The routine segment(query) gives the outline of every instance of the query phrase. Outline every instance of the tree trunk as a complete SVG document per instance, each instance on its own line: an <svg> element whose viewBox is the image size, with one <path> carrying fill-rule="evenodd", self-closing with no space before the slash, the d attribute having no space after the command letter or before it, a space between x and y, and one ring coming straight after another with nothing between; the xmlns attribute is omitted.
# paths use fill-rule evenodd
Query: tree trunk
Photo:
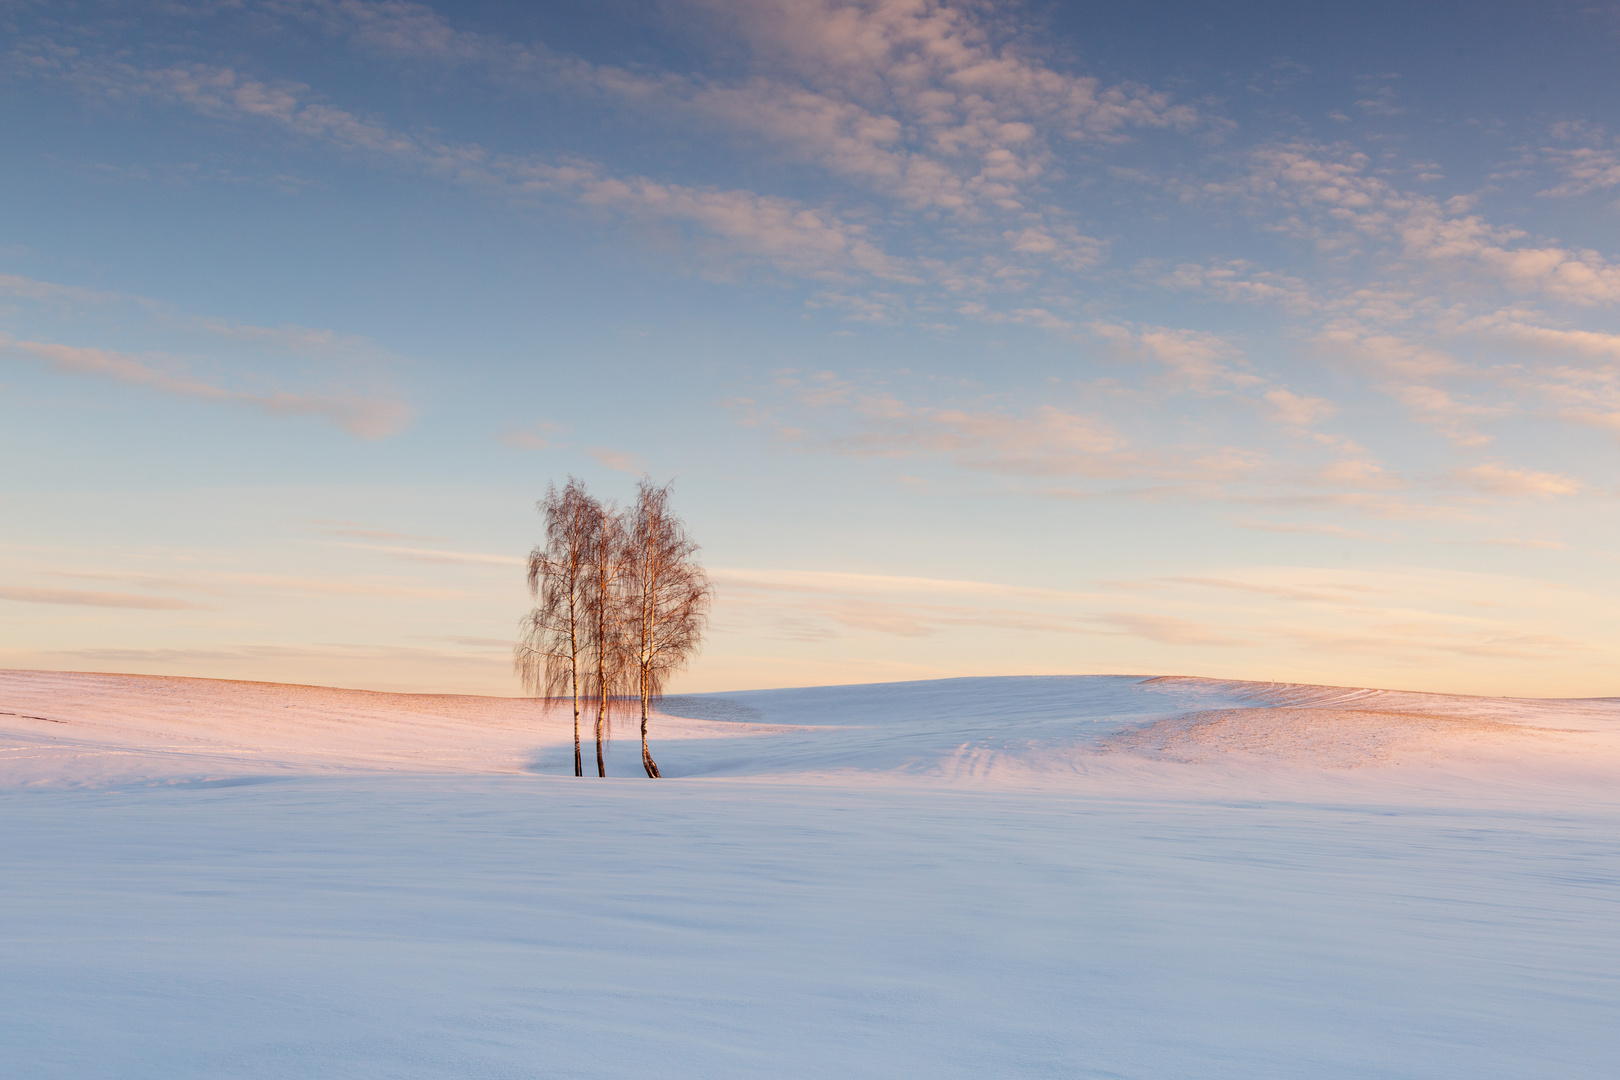
<svg viewBox="0 0 1620 1080"><path fill-rule="evenodd" d="M595 735L596 741L596 756L599 773L599 778L605 778L604 735L606 700L604 695L599 704L598 715L596 721Z"/></svg>
<svg viewBox="0 0 1620 1080"><path fill-rule="evenodd" d="M576 778L583 777L580 729L580 717L577 698L574 707L574 724L575 774Z"/></svg>
<svg viewBox="0 0 1620 1080"><path fill-rule="evenodd" d="M583 777L582 764L580 728L580 708L578 678L578 663L577 654L571 659L571 685L573 702L575 774L576 778Z"/></svg>
<svg viewBox="0 0 1620 1080"><path fill-rule="evenodd" d="M643 765L649 778L659 778L661 775L655 762L651 757L648 749L647 740L649 709L649 696L645 678L643 678L641 700L641 745Z"/></svg>
<svg viewBox="0 0 1620 1080"><path fill-rule="evenodd" d="M596 750L599 778L606 778L603 740L604 740L609 689L605 661L602 649L601 640L605 637L600 614L598 619L597 679L598 705L595 729Z"/></svg>

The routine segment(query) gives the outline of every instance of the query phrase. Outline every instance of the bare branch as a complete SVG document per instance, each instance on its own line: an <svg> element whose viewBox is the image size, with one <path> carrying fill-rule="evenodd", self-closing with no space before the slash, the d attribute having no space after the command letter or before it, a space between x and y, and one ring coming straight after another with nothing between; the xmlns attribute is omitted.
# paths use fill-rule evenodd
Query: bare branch
<svg viewBox="0 0 1620 1080"><path fill-rule="evenodd" d="M652 703L660 698L669 678L684 667L699 650L714 590L696 557L698 546L687 537L684 524L668 507L673 483L658 486L645 477L638 485L636 502L625 535L628 553L620 616L640 704L643 765L650 778L661 775L647 748L648 719Z"/></svg>
<svg viewBox="0 0 1620 1080"><path fill-rule="evenodd" d="M602 526L603 509L577 478L571 477L561 493L551 484L544 499L536 505L546 522L546 544L532 549L528 561L527 584L538 603L520 623L520 638L514 649L514 665L527 691L550 698L567 695L572 699L575 729L575 775L582 775L579 732L580 699L582 694L581 660L589 647L590 558Z"/></svg>

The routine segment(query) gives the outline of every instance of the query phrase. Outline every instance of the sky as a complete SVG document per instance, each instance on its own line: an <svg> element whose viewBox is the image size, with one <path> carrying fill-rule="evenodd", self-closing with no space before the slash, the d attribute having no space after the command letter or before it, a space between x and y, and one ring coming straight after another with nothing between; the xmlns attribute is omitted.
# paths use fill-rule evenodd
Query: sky
<svg viewBox="0 0 1620 1080"><path fill-rule="evenodd" d="M604 0L596 4L326 0L134 3L0 1L0 666L273 680L421 692L518 694L510 660L545 487L578 475L603 499L628 500L640 475L668 481L718 590L706 647L673 689L697 691L995 674L1166 673L1472 693L1562 696L1620 695L1620 87L1620 6L1612 3L936 3L925 0Z"/></svg>

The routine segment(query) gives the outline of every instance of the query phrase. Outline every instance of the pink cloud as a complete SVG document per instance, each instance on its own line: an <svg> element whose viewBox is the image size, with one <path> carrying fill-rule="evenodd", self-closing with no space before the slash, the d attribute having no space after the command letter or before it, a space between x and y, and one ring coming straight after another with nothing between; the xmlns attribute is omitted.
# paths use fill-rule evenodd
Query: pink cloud
<svg viewBox="0 0 1620 1080"><path fill-rule="evenodd" d="M99 607L144 610L208 610L202 605L177 599L136 594L43 588L15 587L0 587L0 600L40 604Z"/></svg>
<svg viewBox="0 0 1620 1080"><path fill-rule="evenodd" d="M560 436L565 436L571 429L564 425L560 425L545 421L539 421L526 428L508 430L499 434L498 439L501 445L510 449L537 451L562 447L567 445L558 441Z"/></svg>
<svg viewBox="0 0 1620 1080"><path fill-rule="evenodd" d="M1458 482L1497 494L1516 496L1548 497L1577 494L1586 486L1577 479L1559 474L1509 466L1498 463L1486 463L1477 466L1456 470L1452 475Z"/></svg>
<svg viewBox="0 0 1620 1080"><path fill-rule="evenodd" d="M588 449L589 455L605 467L618 471L638 475L645 473L645 466L642 458L630 452L614 450L606 447L593 447Z"/></svg>
<svg viewBox="0 0 1620 1080"><path fill-rule="evenodd" d="M133 355L95 348L26 341L0 343L0 348L40 360L59 371L103 378L175 396L213 402L245 404L275 415L305 415L326 418L356 437L368 439L384 438L405 428L414 414L409 406L398 400L276 392L260 394L232 390L191 376L163 371Z"/></svg>

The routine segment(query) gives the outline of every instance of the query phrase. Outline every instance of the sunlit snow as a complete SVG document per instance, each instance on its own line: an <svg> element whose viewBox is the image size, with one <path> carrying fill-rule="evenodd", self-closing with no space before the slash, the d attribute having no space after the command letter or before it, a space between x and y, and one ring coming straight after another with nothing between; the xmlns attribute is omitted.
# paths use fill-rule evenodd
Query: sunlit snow
<svg viewBox="0 0 1620 1080"><path fill-rule="evenodd" d="M651 735L664 780L639 777L639 743L629 725L609 747L609 780L572 778L571 716L521 699L422 696L155 677L0 671L0 1054L17 1077L1451 1077L1609 1077L1620 1051L1620 700L1526 701L1186 679L1002 677L668 698Z"/></svg>

